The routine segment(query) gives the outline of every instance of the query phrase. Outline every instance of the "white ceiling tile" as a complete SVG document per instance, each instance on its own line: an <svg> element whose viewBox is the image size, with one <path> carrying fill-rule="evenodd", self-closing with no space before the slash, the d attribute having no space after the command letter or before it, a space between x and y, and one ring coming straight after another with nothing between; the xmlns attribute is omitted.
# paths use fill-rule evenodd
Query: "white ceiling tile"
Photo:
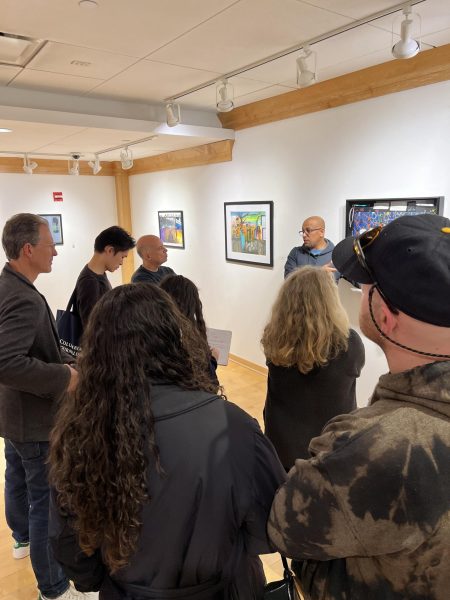
<svg viewBox="0 0 450 600"><path fill-rule="evenodd" d="M231 8L193 30L151 55L152 60L226 73L308 39L314 36L348 23L350 19L301 3L296 0L283 0L280 10L280 0L242 0Z"/></svg>
<svg viewBox="0 0 450 600"><path fill-rule="evenodd" d="M43 48L33 59L28 65L31 69L63 74L67 74L77 76L94 78L103 80L108 79L135 63L137 59L132 57L75 46L52 42L48 42Z"/></svg>
<svg viewBox="0 0 450 600"><path fill-rule="evenodd" d="M370 15L389 8L399 3L398 1L394 0L312 0L308 0L308 3L320 8L356 19L360 19Z"/></svg>
<svg viewBox="0 0 450 600"><path fill-rule="evenodd" d="M54 125L46 123L37 123L3 120L0 126L12 129L12 133L0 135L0 151L23 152L29 152L36 151L43 145L52 143L71 134L81 131L81 128L72 126Z"/></svg>
<svg viewBox="0 0 450 600"><path fill-rule="evenodd" d="M208 72L150 61L142 60L117 76L99 86L88 95L95 97L105 97L161 102L165 99L187 88L193 87L220 74Z"/></svg>
<svg viewBox="0 0 450 600"><path fill-rule="evenodd" d="M69 152L79 150L90 153L95 153L108 148L123 144L129 143L152 135L152 131L141 131L141 132L121 130L114 130L95 128L87 128L59 140L57 144L52 144L49 151L53 152ZM41 148L41 151L48 151Z"/></svg>
<svg viewBox="0 0 450 600"><path fill-rule="evenodd" d="M441 31L430 34L422 37L422 42L434 46L438 46L445 45L450 43L450 27Z"/></svg>
<svg viewBox="0 0 450 600"><path fill-rule="evenodd" d="M341 63L337 63L326 68L319 70L319 81L322 81L336 77L372 66L393 60L390 48L385 48L374 53L354 58Z"/></svg>
<svg viewBox="0 0 450 600"><path fill-rule="evenodd" d="M30 0L2 0L1 13L2 31L118 53L141 58L232 5L237 0L147 0L98 0L98 8L89 10L80 8L77 0L40 0L37 6L30 6Z"/></svg>
<svg viewBox="0 0 450 600"><path fill-rule="evenodd" d="M67 75L56 73L51 73L43 71L36 71L29 69L24 69L14 80L11 84L12 87L34 89L38 89L44 91L59 92L63 92L71 94L82 94L90 90L100 83L102 83L102 80L85 77L79 77L71 75Z"/></svg>
<svg viewBox="0 0 450 600"><path fill-rule="evenodd" d="M292 91L291 87L278 85L274 86L269 86L265 88L249 93L240 96L235 99L235 106L237 107L261 100L273 97Z"/></svg>
<svg viewBox="0 0 450 600"><path fill-rule="evenodd" d="M15 67L3 65L0 65L0 85L5 85L9 83L22 69L19 67Z"/></svg>

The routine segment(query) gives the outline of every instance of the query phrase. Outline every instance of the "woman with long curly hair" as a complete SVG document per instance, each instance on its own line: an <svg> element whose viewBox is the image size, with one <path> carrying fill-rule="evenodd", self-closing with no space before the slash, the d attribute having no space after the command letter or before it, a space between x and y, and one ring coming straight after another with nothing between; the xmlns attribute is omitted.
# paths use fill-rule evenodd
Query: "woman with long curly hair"
<svg viewBox="0 0 450 600"><path fill-rule="evenodd" d="M334 416L350 412L356 408L356 380L359 376L365 360L364 346L358 334L350 328L347 315L340 301L336 284L328 272L317 267L307 266L294 271L285 281L274 304L269 322L266 326L261 340L268 365L268 382L264 416L266 435L271 439L286 470L292 467L296 458L309 458L308 447L311 439L320 434L323 427Z"/></svg>
<svg viewBox="0 0 450 600"><path fill-rule="evenodd" d="M203 306L199 294L197 286L189 279L181 275L174 275L165 276L160 283L160 288L167 292L175 302L178 308L185 317L189 319L196 328L206 344L207 342L207 333L205 321L203 315ZM209 371L214 382L216 380L216 375L218 352L214 347L210 352Z"/></svg>
<svg viewBox="0 0 450 600"><path fill-rule="evenodd" d="M155 285L130 284L109 291L95 307L84 335L77 391L63 399L51 440L50 477L54 490L50 534L55 555L80 591L100 591L100 599L182 599L197 600L260 599L264 579L258 553L271 552L265 529L272 498L284 475L273 448L247 413L217 394L204 369L205 353L190 322L181 315L169 296Z"/></svg>

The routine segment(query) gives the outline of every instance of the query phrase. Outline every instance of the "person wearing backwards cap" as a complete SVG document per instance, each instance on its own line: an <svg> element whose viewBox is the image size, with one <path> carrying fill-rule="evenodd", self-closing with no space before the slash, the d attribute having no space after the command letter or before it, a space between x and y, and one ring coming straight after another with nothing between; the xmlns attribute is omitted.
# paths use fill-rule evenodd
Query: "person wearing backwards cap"
<svg viewBox="0 0 450 600"><path fill-rule="evenodd" d="M279 551L294 559L293 566L302 586L305 600L448 600L450 593L450 219L432 214L400 217L383 228L379 227L339 243L333 253L333 263L344 276L362 284L360 326L365 335L380 346L387 358L389 373L381 376L368 407L334 418L311 443L309 460L297 460L288 477L275 496L268 527L270 538Z"/></svg>

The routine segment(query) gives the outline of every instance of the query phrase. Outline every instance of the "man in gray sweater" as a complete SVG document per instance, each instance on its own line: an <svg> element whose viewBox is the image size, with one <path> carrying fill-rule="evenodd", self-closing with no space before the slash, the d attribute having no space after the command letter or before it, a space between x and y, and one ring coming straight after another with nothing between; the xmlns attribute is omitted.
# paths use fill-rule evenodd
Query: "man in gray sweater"
<svg viewBox="0 0 450 600"><path fill-rule="evenodd" d="M40 600L53 599L68 600L85 597L72 589L62 570L54 558L48 545L48 515L49 493L46 464L50 433L58 401L65 391L74 391L77 381L77 373L69 364L73 359L61 351L54 318L45 299L33 285L39 274L51 272L53 259L57 254L47 221L36 215L24 213L13 216L7 221L3 230L2 243L8 260L0 276L0 436L4 438L6 463L5 484L5 500L6 518L14 539L13 558L22 558L30 554L33 568L38 584Z"/></svg>

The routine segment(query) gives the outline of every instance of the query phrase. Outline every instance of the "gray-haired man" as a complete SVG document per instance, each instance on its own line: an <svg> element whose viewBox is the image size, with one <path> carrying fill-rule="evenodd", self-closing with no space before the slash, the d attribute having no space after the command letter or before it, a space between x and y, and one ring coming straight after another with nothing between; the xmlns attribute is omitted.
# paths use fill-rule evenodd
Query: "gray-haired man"
<svg viewBox="0 0 450 600"><path fill-rule="evenodd" d="M77 373L68 363L73 360L61 351L54 318L45 299L33 285L39 274L51 272L53 259L57 254L47 221L37 215L22 213L12 217L5 224L2 237L2 244L8 260L0 275L0 435L5 441L6 472L5 477L5 500L6 518L14 539L13 556L19 559L31 553L31 561L38 585L40 600L52 599L67 600L86 597L72 589L62 570L53 558L48 542L48 519L49 489L46 465L50 433L58 400L64 392L76 389Z"/></svg>

